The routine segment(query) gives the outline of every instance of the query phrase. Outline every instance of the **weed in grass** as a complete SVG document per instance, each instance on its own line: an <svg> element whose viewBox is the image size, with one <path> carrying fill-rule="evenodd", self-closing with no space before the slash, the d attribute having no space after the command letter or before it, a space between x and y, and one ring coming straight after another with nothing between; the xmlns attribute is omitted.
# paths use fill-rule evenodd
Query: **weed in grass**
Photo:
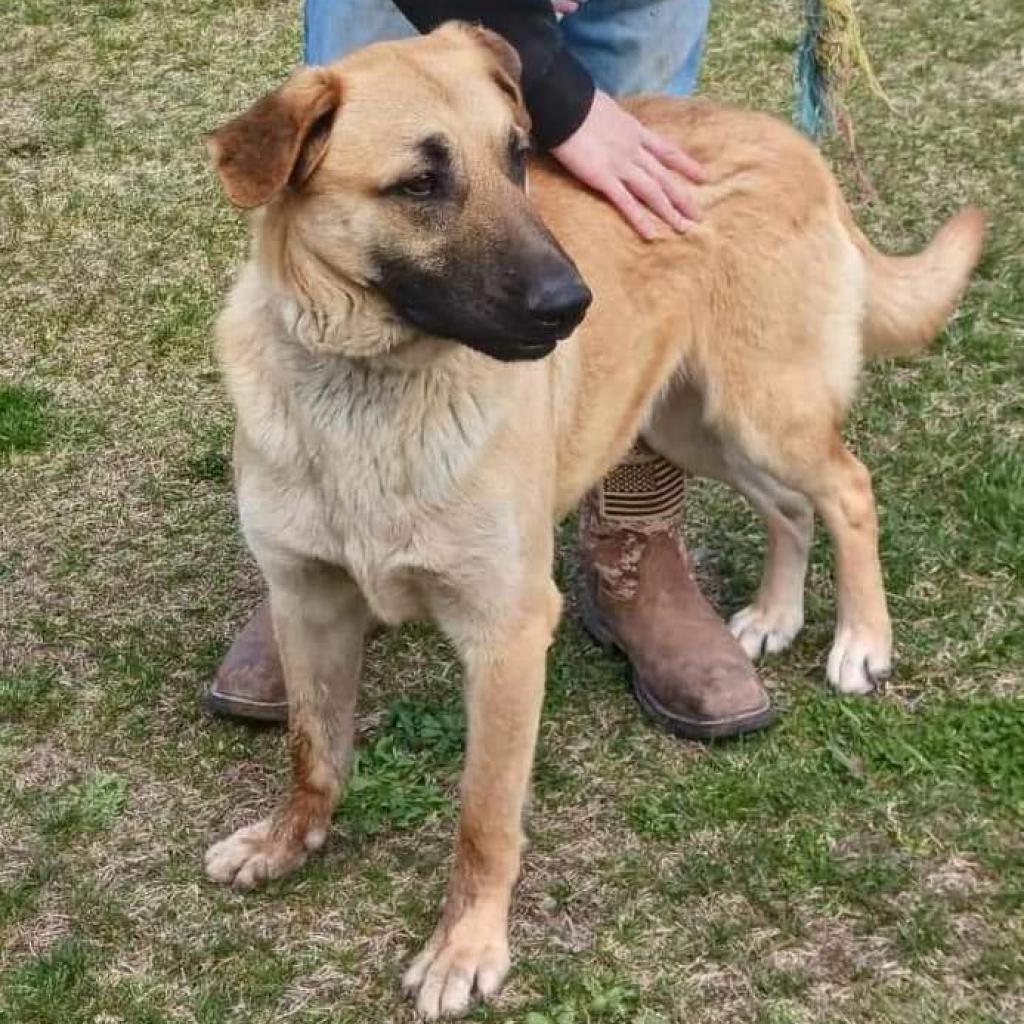
<svg viewBox="0 0 1024 1024"><path fill-rule="evenodd" d="M524 1017L525 1024L588 1024L592 1021L623 1022L636 1022L638 994L635 988L620 980L598 974L586 974L582 976L570 976L552 980L552 991L546 995L547 1006L542 1010L528 1010Z"/></svg>
<svg viewBox="0 0 1024 1024"><path fill-rule="evenodd" d="M451 793L462 748L463 720L460 710L431 708L419 702L402 701L391 709L388 721L381 731L357 750L350 780L339 814L344 827L357 835L373 835L385 828L410 829L450 810Z"/></svg>
<svg viewBox="0 0 1024 1024"><path fill-rule="evenodd" d="M187 474L188 478L197 482L226 483L230 480L231 472L231 464L229 456L218 450L209 450L189 459L187 466Z"/></svg>
<svg viewBox="0 0 1024 1024"><path fill-rule="evenodd" d="M44 829L45 833L64 842L70 842L82 834L109 830L125 808L128 798L128 782L123 778L105 773L97 773L84 781L66 786L42 797L45 813Z"/></svg>
<svg viewBox="0 0 1024 1024"><path fill-rule="evenodd" d="M948 945L950 932L950 920L945 907L938 902L930 901L915 905L910 911L897 925L898 946L911 964L919 965L932 954L944 952Z"/></svg>
<svg viewBox="0 0 1024 1024"><path fill-rule="evenodd" d="M44 667L32 667L16 672L0 672L0 722L30 723L38 727L52 724L60 714L62 702L68 697L61 689L55 672Z"/></svg>
<svg viewBox="0 0 1024 1024"><path fill-rule="evenodd" d="M68 1024L72 1021L83 1019L76 1011L96 994L97 983L93 973L94 957L86 944L79 939L70 939L45 955L30 960L2 979L2 988L5 993L10 1022L31 1022L35 1024ZM0 1013L5 1009L0 1002Z"/></svg>
<svg viewBox="0 0 1024 1024"><path fill-rule="evenodd" d="M36 450L44 446L48 436L48 410L50 403L50 395L40 388L15 385L0 386L0 464L15 452Z"/></svg>
<svg viewBox="0 0 1024 1024"><path fill-rule="evenodd" d="M102 101L96 93L89 90L72 91L56 90L43 104L43 116L47 124L47 136L51 147L58 151L77 152L98 141L106 129L106 115Z"/></svg>

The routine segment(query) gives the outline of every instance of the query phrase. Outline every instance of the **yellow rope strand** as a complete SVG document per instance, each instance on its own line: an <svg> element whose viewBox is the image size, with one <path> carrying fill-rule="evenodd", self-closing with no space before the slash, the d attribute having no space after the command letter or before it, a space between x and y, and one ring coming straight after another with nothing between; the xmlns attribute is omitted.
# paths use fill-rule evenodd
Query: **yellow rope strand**
<svg viewBox="0 0 1024 1024"><path fill-rule="evenodd" d="M817 44L818 59L822 68L838 94L844 91L857 72L861 74L870 91L892 110L892 104L875 73L862 38L859 21L852 0L819 0L821 7L821 29Z"/></svg>

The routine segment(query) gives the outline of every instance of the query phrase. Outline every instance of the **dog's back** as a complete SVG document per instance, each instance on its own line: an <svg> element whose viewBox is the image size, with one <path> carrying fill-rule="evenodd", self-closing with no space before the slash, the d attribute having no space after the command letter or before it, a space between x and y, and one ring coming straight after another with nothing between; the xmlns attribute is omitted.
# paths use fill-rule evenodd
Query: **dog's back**
<svg viewBox="0 0 1024 1024"><path fill-rule="evenodd" d="M953 311L980 256L985 232L985 214L971 206L950 217L922 252L904 257L881 254L861 232L827 164L812 142L776 117L706 100L640 96L627 103L647 126L684 147L707 168L708 183L694 187L705 213L703 222L687 235L651 246L638 241L614 210L578 186L551 163L540 170L533 193L546 218L591 276L609 266L632 294L647 281L664 277L667 263L682 269L668 275L692 282L696 292L707 285L709 260L771 264L773 281L785 268L777 264L822 214L853 243L865 262L863 329L864 352L866 356L911 354L933 339ZM804 288L813 287L814 279L803 279Z"/></svg>
<svg viewBox="0 0 1024 1024"><path fill-rule="evenodd" d="M603 383L616 392L635 384L638 396L659 392L675 368L666 362L665 334L672 335L667 349L690 381L703 393L705 415L713 420L732 411L765 422L776 416L780 380L817 366L818 380L804 379L800 406L822 405L824 419L840 423L850 407L863 357L916 352L937 334L959 300L981 251L984 215L970 207L954 216L920 255L893 257L878 252L857 227L832 173L814 145L775 117L702 100L643 97L630 101L631 109L650 127L689 150L707 169L708 183L695 187L705 218L688 233L651 244L640 241L611 207L572 181L552 163L541 163L532 176L532 194L547 222L578 263L596 298L582 330L554 358L584 361L588 408ZM584 416L573 421L572 430L603 430ZM623 374L623 367L649 359L646 372ZM614 425L629 434L627 422Z"/></svg>

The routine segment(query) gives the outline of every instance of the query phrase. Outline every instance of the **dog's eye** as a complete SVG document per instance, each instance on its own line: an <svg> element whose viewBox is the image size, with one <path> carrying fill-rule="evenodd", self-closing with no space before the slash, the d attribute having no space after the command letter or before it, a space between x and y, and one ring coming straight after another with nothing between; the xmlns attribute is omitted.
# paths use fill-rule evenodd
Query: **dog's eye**
<svg viewBox="0 0 1024 1024"><path fill-rule="evenodd" d="M526 170L526 162L530 149L528 139L514 130L510 136L508 145L510 177L520 186L524 185Z"/></svg>
<svg viewBox="0 0 1024 1024"><path fill-rule="evenodd" d="M424 172L403 182L398 186L398 190L403 194L410 197L420 199L427 198L434 194L438 186L438 176L433 172Z"/></svg>
<svg viewBox="0 0 1024 1024"><path fill-rule="evenodd" d="M509 141L509 155L512 168L518 172L522 171L525 166L526 160L530 151L530 147L528 141L517 133L513 133Z"/></svg>

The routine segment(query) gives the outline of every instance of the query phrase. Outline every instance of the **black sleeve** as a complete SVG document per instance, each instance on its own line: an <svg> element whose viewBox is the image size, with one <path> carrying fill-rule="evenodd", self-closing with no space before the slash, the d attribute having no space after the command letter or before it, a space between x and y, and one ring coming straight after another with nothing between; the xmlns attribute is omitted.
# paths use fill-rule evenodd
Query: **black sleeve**
<svg viewBox="0 0 1024 1024"><path fill-rule="evenodd" d="M395 4L420 32L428 32L446 20L457 19L479 23L503 36L518 51L523 67L522 84L525 102L532 118L534 139L541 148L549 149L563 142L580 126L590 109L595 87L590 75L566 49L550 0L395 0Z"/></svg>

